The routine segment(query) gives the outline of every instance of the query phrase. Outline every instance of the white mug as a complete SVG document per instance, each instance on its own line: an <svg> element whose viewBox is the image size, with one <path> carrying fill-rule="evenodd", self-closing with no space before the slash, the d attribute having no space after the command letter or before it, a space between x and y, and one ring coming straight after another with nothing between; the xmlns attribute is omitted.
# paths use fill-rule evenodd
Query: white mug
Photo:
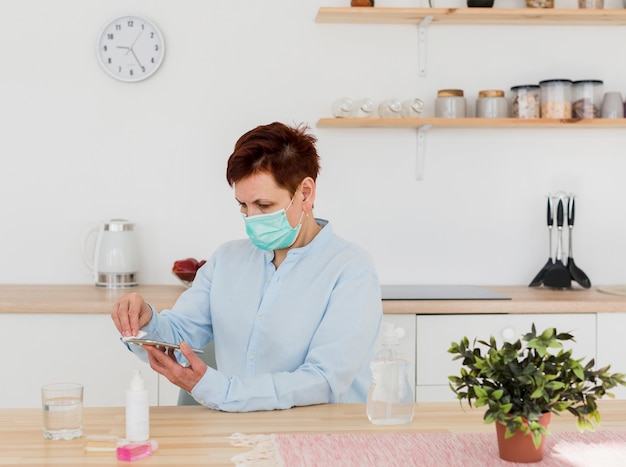
<svg viewBox="0 0 626 467"><path fill-rule="evenodd" d="M608 92L604 94L601 109L601 117L615 119L624 117L624 103L620 92Z"/></svg>

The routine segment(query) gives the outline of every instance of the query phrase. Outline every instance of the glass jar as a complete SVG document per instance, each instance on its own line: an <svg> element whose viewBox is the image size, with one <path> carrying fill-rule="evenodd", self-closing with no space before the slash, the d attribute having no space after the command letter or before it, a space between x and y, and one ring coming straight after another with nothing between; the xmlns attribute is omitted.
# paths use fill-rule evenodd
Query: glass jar
<svg viewBox="0 0 626 467"><path fill-rule="evenodd" d="M424 107L424 102L418 98L414 98L403 101L401 105L401 116L404 118L416 118L420 117Z"/></svg>
<svg viewBox="0 0 626 467"><path fill-rule="evenodd" d="M572 82L572 118L599 118L603 95L603 81L599 80L581 80Z"/></svg>
<svg viewBox="0 0 626 467"><path fill-rule="evenodd" d="M379 105L378 108L378 113L381 118L401 118L401 111L402 105L400 101L396 98L393 98L382 101Z"/></svg>
<svg viewBox="0 0 626 467"><path fill-rule="evenodd" d="M540 86L534 84L532 85L522 85L511 87L512 97L512 117L525 119L540 118Z"/></svg>
<svg viewBox="0 0 626 467"><path fill-rule="evenodd" d="M527 7L536 8L553 8L554 6L554 0L526 0L526 3Z"/></svg>
<svg viewBox="0 0 626 467"><path fill-rule="evenodd" d="M354 105L353 100L347 97L337 99L337 100L333 102L332 107L332 113L333 117L338 118L351 118Z"/></svg>
<svg viewBox="0 0 626 467"><path fill-rule="evenodd" d="M478 98L476 102L476 117L481 118L508 118L508 103L504 95L504 90L483 90L479 91Z"/></svg>
<svg viewBox="0 0 626 467"><path fill-rule="evenodd" d="M578 0L578 5L580 9L603 9L604 7L604 0Z"/></svg>
<svg viewBox="0 0 626 467"><path fill-rule="evenodd" d="M366 97L361 99L357 101L352 110L352 117L357 118L369 118L373 116L375 107L374 101L371 99Z"/></svg>
<svg viewBox="0 0 626 467"><path fill-rule="evenodd" d="M540 82L541 100L541 118L557 119L564 118L571 118L572 114L571 95L572 81L565 79L554 79L550 80L545 80Z"/></svg>
<svg viewBox="0 0 626 467"><path fill-rule="evenodd" d="M466 102L463 90L453 89L444 89L438 91L437 97L435 101L435 117L442 118L462 118L466 116Z"/></svg>

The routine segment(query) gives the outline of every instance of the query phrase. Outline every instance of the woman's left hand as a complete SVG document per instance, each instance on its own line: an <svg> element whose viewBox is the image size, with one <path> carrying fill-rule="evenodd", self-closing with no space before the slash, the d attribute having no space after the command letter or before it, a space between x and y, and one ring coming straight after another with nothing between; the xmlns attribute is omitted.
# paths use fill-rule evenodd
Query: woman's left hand
<svg viewBox="0 0 626 467"><path fill-rule="evenodd" d="M173 348L167 351L153 346L144 346L144 349L147 351L150 365L153 370L164 376L171 382L189 393L204 375L207 369L207 365L200 359L186 343L182 342L180 345L180 351L189 362L190 366L184 366L178 363L175 357Z"/></svg>

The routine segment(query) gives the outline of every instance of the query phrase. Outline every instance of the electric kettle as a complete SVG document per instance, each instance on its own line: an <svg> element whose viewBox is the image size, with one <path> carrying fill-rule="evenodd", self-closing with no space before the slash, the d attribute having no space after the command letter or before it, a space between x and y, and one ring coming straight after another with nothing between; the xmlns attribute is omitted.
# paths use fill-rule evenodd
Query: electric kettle
<svg viewBox="0 0 626 467"><path fill-rule="evenodd" d="M133 223L123 219L111 219L110 221L101 223L96 227L89 230L84 237L83 246L83 260L87 266L94 274L94 279L96 286L110 288L132 287L138 285L137 276L139 265L138 247Z"/></svg>

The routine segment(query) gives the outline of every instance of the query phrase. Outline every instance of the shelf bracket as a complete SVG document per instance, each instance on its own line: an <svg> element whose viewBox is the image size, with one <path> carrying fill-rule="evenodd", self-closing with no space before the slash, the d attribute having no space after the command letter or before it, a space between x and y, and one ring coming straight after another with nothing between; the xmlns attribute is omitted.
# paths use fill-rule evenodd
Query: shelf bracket
<svg viewBox="0 0 626 467"><path fill-rule="evenodd" d="M427 125L420 126L417 130L417 144L416 167L416 180L421 182L424 178L424 168L425 152L425 148L426 132L430 129L432 125L426 124Z"/></svg>
<svg viewBox="0 0 626 467"><path fill-rule="evenodd" d="M419 76L426 76L427 72L426 63L426 48L427 30L428 26L433 19L433 16L425 16L423 20L418 24L418 38L419 72Z"/></svg>

